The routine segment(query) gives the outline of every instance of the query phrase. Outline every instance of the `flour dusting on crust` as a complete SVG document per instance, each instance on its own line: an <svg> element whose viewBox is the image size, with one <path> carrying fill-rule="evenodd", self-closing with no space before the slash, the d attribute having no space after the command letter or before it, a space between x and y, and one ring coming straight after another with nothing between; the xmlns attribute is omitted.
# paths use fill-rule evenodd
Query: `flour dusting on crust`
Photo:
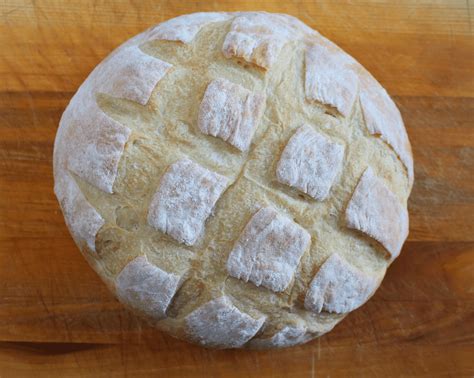
<svg viewBox="0 0 474 378"><path fill-rule="evenodd" d="M224 79L215 79L208 85L199 109L198 128L205 134L218 137L242 151L247 151L251 143L252 137L262 115L264 108L264 97L253 93L241 86Z"/></svg>
<svg viewBox="0 0 474 378"><path fill-rule="evenodd" d="M202 12L180 16L169 20L158 25L150 31L147 40L160 40L179 41L185 43L191 43L202 28L208 24L216 22L221 22L230 19L231 15L227 13L219 12Z"/></svg>
<svg viewBox="0 0 474 378"><path fill-rule="evenodd" d="M156 320L166 317L166 311L179 287L180 281L180 276L172 273L168 273L148 262L146 256L141 256L136 258L125 266L116 279L116 287L117 295L122 302L135 309L144 312L150 317Z"/></svg>
<svg viewBox="0 0 474 378"><path fill-rule="evenodd" d="M196 342L207 347L226 348L237 348L243 345L257 333L262 326L265 320L265 316L255 319L247 314L242 312L232 304L231 300L227 296L223 296L206 303L188 315L185 320L189 336Z"/></svg>
<svg viewBox="0 0 474 378"><path fill-rule="evenodd" d="M89 202L85 198L74 179L69 173L67 173L56 179L55 186L55 193L59 201L69 229L77 245L81 247L87 246L89 250L96 252L95 243L96 235L105 222L103 218Z"/></svg>
<svg viewBox="0 0 474 378"><path fill-rule="evenodd" d="M230 275L246 282L250 281L258 286L262 285L273 291L278 292L284 291L290 284L303 253L309 248L311 238L308 232L290 219L271 208L267 207L259 210L249 221L230 253L227 263L227 269Z"/></svg>
<svg viewBox="0 0 474 378"><path fill-rule="evenodd" d="M65 156L67 168L89 183L102 190L109 193L113 193L113 184L117 174L118 164L126 143L130 135L131 131L102 112L95 103L89 103L87 116L76 123L75 126L71 125L65 132L68 138L74 142Z"/></svg>
<svg viewBox="0 0 474 378"><path fill-rule="evenodd" d="M406 207L402 206L396 197L376 175L370 167L366 169L359 182L346 209L346 222L348 227L353 228L365 233L381 243L391 255L392 259L398 256L402 246L408 235L409 227L408 213Z"/></svg>
<svg viewBox="0 0 474 378"><path fill-rule="evenodd" d="M346 54L341 51L333 51L321 44L312 44L306 48L305 59L305 91L307 99L318 101L336 108L344 117L350 116L352 109L357 97L358 91L358 77L356 73L352 68L355 62Z"/></svg>
<svg viewBox="0 0 474 378"><path fill-rule="evenodd" d="M315 199L321 201L327 198L336 177L341 170L344 153L344 146L331 140L322 134L317 132L310 126L304 125L298 129L288 142L282 154L277 166L276 175L279 182L290 186L300 190Z"/></svg>
<svg viewBox="0 0 474 378"><path fill-rule="evenodd" d="M125 48L120 49L114 54L110 56L95 77L95 90L116 97L123 98L134 101L142 105L146 105L155 86L165 75L170 69L172 65L142 52L138 46L130 46Z"/></svg>
<svg viewBox="0 0 474 378"><path fill-rule="evenodd" d="M305 308L313 312L318 313L323 310L328 312L339 313L346 313L357 308L366 302L377 286L377 280L373 277L367 275L351 265L336 253L333 253L324 263L316 274L311 283L305 298Z"/></svg>
<svg viewBox="0 0 474 378"><path fill-rule="evenodd" d="M173 163L164 174L157 190L153 197L148 214L148 223L153 227L169 235L179 242L192 246L203 232L206 219L210 216L213 207L227 186L228 179L199 165L186 158Z"/></svg>
<svg viewBox="0 0 474 378"><path fill-rule="evenodd" d="M267 338L255 338L251 340L248 344L251 348L259 349L276 348L283 348L305 343L316 336L308 332L306 326L286 326L271 337Z"/></svg>
<svg viewBox="0 0 474 378"><path fill-rule="evenodd" d="M410 184L413 183L414 176L413 159L410 145L407 134L400 112L386 91L377 81L368 74L362 77L361 86L360 101L365 120L366 125L370 133L374 135L378 135L388 144L393 148L406 168Z"/></svg>
<svg viewBox="0 0 474 378"><path fill-rule="evenodd" d="M228 58L236 57L241 58L248 62L253 63L263 68L268 69L274 64L285 44L292 40L303 37L302 27L298 24L294 22L290 23L286 17L277 14L257 13L245 13L238 16L233 20L230 31L226 37L223 46L223 53Z"/></svg>

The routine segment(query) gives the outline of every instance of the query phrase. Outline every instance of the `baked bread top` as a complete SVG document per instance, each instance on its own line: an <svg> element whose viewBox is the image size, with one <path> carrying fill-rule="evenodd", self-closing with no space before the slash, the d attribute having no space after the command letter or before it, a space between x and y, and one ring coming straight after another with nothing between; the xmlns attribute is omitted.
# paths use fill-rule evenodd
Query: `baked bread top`
<svg viewBox="0 0 474 378"><path fill-rule="evenodd" d="M389 264L397 257L408 234L407 200L413 183L413 163L410 144L398 109L382 86L356 61L308 26L288 15L254 12L246 13L199 13L182 16L157 25L124 43L95 68L76 93L61 118L54 149L55 191L72 235L85 257L121 302L170 334L214 348L240 347L269 348L301 344L328 331L349 312L362 305L377 289Z"/></svg>

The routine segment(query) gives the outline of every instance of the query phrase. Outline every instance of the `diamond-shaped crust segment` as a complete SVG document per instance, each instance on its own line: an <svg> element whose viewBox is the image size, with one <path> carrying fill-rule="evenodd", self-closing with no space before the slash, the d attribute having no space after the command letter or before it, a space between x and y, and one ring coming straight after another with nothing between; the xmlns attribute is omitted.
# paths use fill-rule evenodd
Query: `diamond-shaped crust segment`
<svg viewBox="0 0 474 378"><path fill-rule="evenodd" d="M312 44L306 48L305 59L305 89L306 99L313 100L335 107L345 118L350 115L357 96L358 88L358 75L350 66L354 64L354 60L341 51L331 51L328 47L318 44Z"/></svg>
<svg viewBox="0 0 474 378"><path fill-rule="evenodd" d="M291 186L307 194L317 200L322 200L326 199L336 177L341 170L344 153L344 146L340 144L333 142L327 137L317 132L309 126L305 125L298 129L290 139L283 152L277 166L276 175L279 182Z"/></svg>
<svg viewBox="0 0 474 378"><path fill-rule="evenodd" d="M328 258L320 268L311 282L309 289L306 295L304 305L307 310L320 314L322 310L333 313L346 313L357 308L367 301L369 297L374 291L377 285L377 280L365 274L361 271L351 265L336 253Z"/></svg>
<svg viewBox="0 0 474 378"><path fill-rule="evenodd" d="M73 178L69 173L65 173L56 179L54 190L59 202L69 229L77 245L82 247L87 246L89 250L96 252L95 239L98 232L105 222L99 213L95 209L86 199L80 190L77 184Z"/></svg>
<svg viewBox="0 0 474 378"><path fill-rule="evenodd" d="M199 109L198 126L201 131L205 134L218 137L234 146L241 151L245 151L249 148L255 130L261 118L264 108L264 97L253 93L241 86L224 79L215 79L208 85Z"/></svg>
<svg viewBox="0 0 474 378"><path fill-rule="evenodd" d="M361 77L361 86L360 101L366 125L370 133L374 135L379 135L385 142L391 146L407 169L410 185L413 181L414 177L412 152L408 137L400 112L384 88L374 79L368 73Z"/></svg>
<svg viewBox="0 0 474 378"><path fill-rule="evenodd" d="M152 199L148 215L148 223L153 227L169 235L179 242L188 245L193 245L202 233L204 229L206 219L210 216L212 209L227 186L228 178L211 171L188 159L184 158L172 164L162 177L158 188Z"/></svg>
<svg viewBox="0 0 474 378"><path fill-rule="evenodd" d="M232 304L231 300L227 296L223 296L206 303L188 315L185 319L188 334L194 341L207 347L226 348L237 348L243 345L257 333L262 326L265 320L265 316L255 319L247 314L242 312Z"/></svg>
<svg viewBox="0 0 474 378"><path fill-rule="evenodd" d="M117 295L121 301L130 307L145 313L149 316L156 320L162 319L166 317L166 311L180 285L180 277L175 274L166 272L154 265L149 263L144 255L136 258L125 266L116 279L116 287Z"/></svg>
<svg viewBox="0 0 474 378"><path fill-rule="evenodd" d="M180 16L167 21L158 25L150 31L147 40L158 40L179 41L185 43L191 43L199 31L208 24L216 22L221 22L230 19L231 15L227 13L219 12L202 12Z"/></svg>
<svg viewBox="0 0 474 378"><path fill-rule="evenodd" d="M346 210L345 216L347 226L360 231L368 235L381 243L390 254L393 260L399 255L402 246L408 235L409 227L408 213L406 207L402 206L397 198L375 174L369 166L364 173L358 183Z"/></svg>
<svg viewBox="0 0 474 378"><path fill-rule="evenodd" d="M96 74L95 78L97 91L116 97L128 99L139 103L142 105L146 105L155 86L165 75L172 66L172 65L142 52L138 46L131 46L120 49L114 53L101 64L101 68Z"/></svg>
<svg viewBox="0 0 474 378"><path fill-rule="evenodd" d="M283 348L292 346L304 343L312 339L314 336L307 332L306 327L302 326L301 327L291 326L286 326L269 338L255 338L251 340L248 345L253 348L257 349L276 348Z"/></svg>
<svg viewBox="0 0 474 378"><path fill-rule="evenodd" d="M96 104L91 102L88 107L88 113L78 122L65 130L66 136L69 140L74 141L69 146L69 150L64 154L67 168L89 183L106 192L113 193L113 186L117 173L119 161L131 132L128 128L113 120L100 110Z"/></svg>
<svg viewBox="0 0 474 378"><path fill-rule="evenodd" d="M298 24L288 22L288 18L277 14L253 13L247 13L237 16L233 21L230 30L225 39L223 46L223 53L225 57L230 58L235 57L242 58L246 61L257 65L268 70L273 65L285 44L291 40L302 37L302 27Z"/></svg>
<svg viewBox="0 0 474 378"><path fill-rule="evenodd" d="M269 206L261 209L250 219L230 253L227 263L227 269L230 275L246 282L250 281L257 286L261 285L273 291L278 292L284 291L292 281L295 271L304 252L309 248L311 237L307 231L287 217L280 214Z"/></svg>

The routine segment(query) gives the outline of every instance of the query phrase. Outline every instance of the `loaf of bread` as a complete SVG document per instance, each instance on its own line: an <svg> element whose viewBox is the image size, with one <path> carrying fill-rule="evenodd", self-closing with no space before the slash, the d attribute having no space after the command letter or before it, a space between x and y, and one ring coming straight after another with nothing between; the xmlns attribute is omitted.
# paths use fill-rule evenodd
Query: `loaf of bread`
<svg viewBox="0 0 474 378"><path fill-rule="evenodd" d="M381 85L357 62L332 43L295 18L284 14L254 13L198 13L179 17L157 25L124 43L97 66L75 94L62 117L55 142L54 155L55 191L70 232L87 260L121 302L160 329L176 337L214 348L278 348L304 343L331 330L346 314L364 304L379 286L388 266L399 254L408 233L407 200L413 184L413 163L411 149L399 110Z"/></svg>

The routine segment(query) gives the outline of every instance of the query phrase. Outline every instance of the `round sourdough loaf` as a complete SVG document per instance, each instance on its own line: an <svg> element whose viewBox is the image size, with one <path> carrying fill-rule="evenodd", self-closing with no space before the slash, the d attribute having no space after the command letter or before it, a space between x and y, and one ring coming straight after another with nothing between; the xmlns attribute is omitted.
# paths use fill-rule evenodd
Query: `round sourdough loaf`
<svg viewBox="0 0 474 378"><path fill-rule="evenodd" d="M54 157L55 190L71 234L87 260L122 303L171 335L210 347L225 348L273 348L300 344L328 332L349 312L364 304L379 286L389 264L398 256L408 233L407 201L413 182L413 164L410 144L399 112L385 90L359 63L297 19L284 14L254 13L198 13L179 17L158 25L124 43L99 64L75 94L62 117L55 142Z"/></svg>

